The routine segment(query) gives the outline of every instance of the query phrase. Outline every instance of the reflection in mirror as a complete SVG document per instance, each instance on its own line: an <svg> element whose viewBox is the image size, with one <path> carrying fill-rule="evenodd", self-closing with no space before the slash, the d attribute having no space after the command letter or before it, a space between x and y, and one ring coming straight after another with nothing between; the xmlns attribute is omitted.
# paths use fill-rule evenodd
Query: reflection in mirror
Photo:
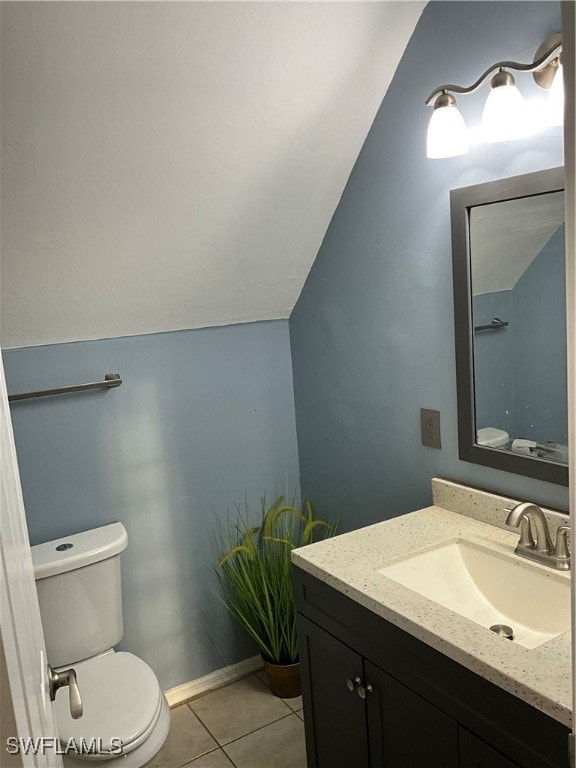
<svg viewBox="0 0 576 768"><path fill-rule="evenodd" d="M564 225L564 192L556 191L470 207L469 219L470 274L472 295L473 353L476 441L479 445L563 464L568 463Z"/></svg>
<svg viewBox="0 0 576 768"><path fill-rule="evenodd" d="M452 234L455 340L458 406L458 453L461 460L568 486L567 389L564 230L564 169L560 167L452 190L450 194Z"/></svg>

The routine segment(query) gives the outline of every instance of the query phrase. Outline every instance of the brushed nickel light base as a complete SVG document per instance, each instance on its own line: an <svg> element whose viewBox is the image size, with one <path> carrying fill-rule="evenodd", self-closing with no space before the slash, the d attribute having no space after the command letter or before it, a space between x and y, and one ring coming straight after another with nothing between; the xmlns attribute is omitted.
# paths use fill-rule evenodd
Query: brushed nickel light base
<svg viewBox="0 0 576 768"><path fill-rule="evenodd" d="M550 90L558 65L558 57L543 68L533 72L533 77L537 85L544 90ZM562 40L561 34L557 33L546 38L537 51L535 55L535 61L542 57L547 51L561 44Z"/></svg>
<svg viewBox="0 0 576 768"><path fill-rule="evenodd" d="M465 87L455 84L445 84L435 88L425 101L426 106L433 106L437 97L444 92L463 94L471 94L478 90L491 75L500 70L511 69L518 72L531 73L540 87L549 89L551 85L557 64L556 63L562 52L562 38L560 32L547 38L539 48L533 61L525 64L520 62L505 60L496 63L486 69L472 85ZM550 85L545 85L548 81Z"/></svg>

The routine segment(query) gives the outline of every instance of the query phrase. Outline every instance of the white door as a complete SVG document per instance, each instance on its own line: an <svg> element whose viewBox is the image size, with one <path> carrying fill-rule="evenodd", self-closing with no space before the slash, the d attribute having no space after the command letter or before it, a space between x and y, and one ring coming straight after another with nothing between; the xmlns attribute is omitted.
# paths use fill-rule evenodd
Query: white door
<svg viewBox="0 0 576 768"><path fill-rule="evenodd" d="M58 754L54 714L48 691L46 652L34 579L29 541L6 389L3 365L0 357L0 552L1 577L0 582L0 628L17 732L11 738L31 739L25 749L29 754L20 753L24 767L61 768L62 760ZM0 766L3 762L4 749L16 749L14 742L0 745ZM59 695L67 695L65 690Z"/></svg>
<svg viewBox="0 0 576 768"><path fill-rule="evenodd" d="M576 702L576 212L576 81L575 77L576 15L574 2L562 2L563 61L565 100L565 128L564 132L565 164L566 254L567 270L567 297L568 379L570 490L571 540L572 554L572 661L573 701ZM573 733L571 748L571 767L576 768L576 744Z"/></svg>

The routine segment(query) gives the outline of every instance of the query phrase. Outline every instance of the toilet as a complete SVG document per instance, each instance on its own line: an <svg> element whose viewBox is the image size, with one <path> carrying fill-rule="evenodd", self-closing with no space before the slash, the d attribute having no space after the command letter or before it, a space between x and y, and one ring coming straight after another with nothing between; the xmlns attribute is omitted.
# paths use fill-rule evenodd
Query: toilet
<svg viewBox="0 0 576 768"><path fill-rule="evenodd" d="M481 446L504 449L508 447L510 439L508 432L494 427L485 427L477 430L477 444Z"/></svg>
<svg viewBox="0 0 576 768"><path fill-rule="evenodd" d="M54 670L75 668L84 713L78 720L71 717L67 688L59 690L54 703L58 734L62 746L77 744L84 753L68 752L64 759L65 765L79 766L83 763L105 762L107 766L121 765L127 768L140 768L152 759L167 738L170 722L169 707L154 673L146 663L131 653L113 650L123 636L120 555L127 545L127 533L120 522L31 547L32 557L48 660Z"/></svg>

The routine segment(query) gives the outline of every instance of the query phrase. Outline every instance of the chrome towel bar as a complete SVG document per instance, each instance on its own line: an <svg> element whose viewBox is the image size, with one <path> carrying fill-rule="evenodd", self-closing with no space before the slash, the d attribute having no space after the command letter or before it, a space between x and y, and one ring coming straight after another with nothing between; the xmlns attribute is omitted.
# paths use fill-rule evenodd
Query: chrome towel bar
<svg viewBox="0 0 576 768"><path fill-rule="evenodd" d="M502 321L500 318L493 317L490 324L480 325L474 327L474 331L493 330L497 330L508 326L509 325L508 321Z"/></svg>
<svg viewBox="0 0 576 768"><path fill-rule="evenodd" d="M7 397L10 402L42 397L80 392L97 389L106 389L118 387L123 383L120 374L116 373L110 373L105 375L104 380L102 381L43 390L24 393L12 394Z"/></svg>

